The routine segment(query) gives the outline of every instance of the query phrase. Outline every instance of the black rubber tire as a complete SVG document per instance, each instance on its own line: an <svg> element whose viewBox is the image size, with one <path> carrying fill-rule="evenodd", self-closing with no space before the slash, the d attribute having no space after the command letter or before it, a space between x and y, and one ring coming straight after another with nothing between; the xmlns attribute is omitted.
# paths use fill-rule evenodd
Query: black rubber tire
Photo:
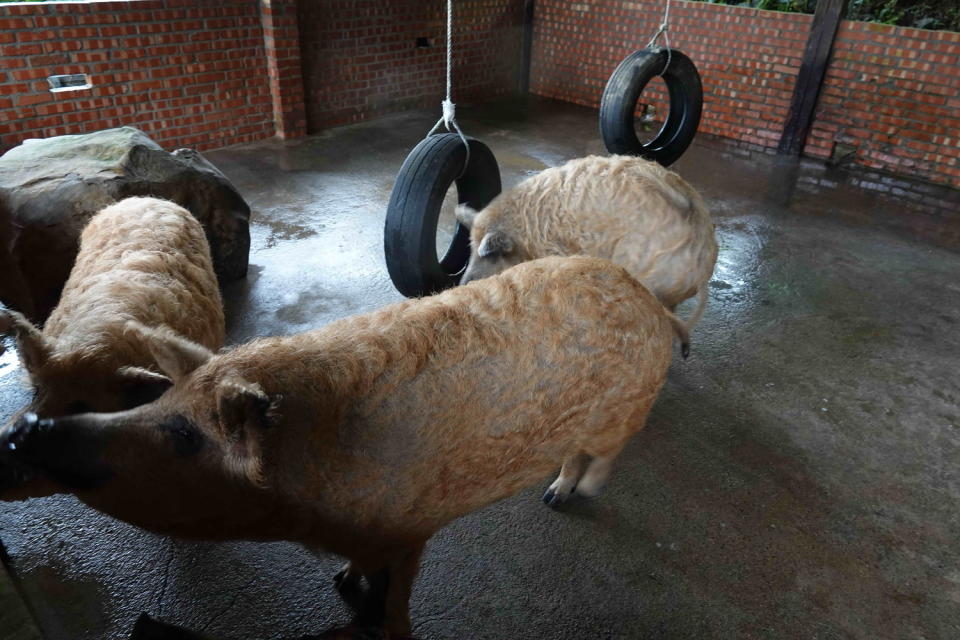
<svg viewBox="0 0 960 640"><path fill-rule="evenodd" d="M670 62L663 77L668 89L670 104L669 112L662 128L654 139L645 144L638 139L634 126L634 116L640 95L650 80L662 72L667 63L667 49L658 47L635 51L623 60L610 77L601 99L600 116L601 136L609 152L613 154L636 155L655 161L664 166L668 166L677 160L690 145L696 133L702 113L703 99L702 83L696 67L688 57L676 49L670 51Z"/></svg>
<svg viewBox="0 0 960 640"><path fill-rule="evenodd" d="M450 185L456 182L459 203L468 205L477 210L484 208L502 189L498 165L490 149L475 139L467 138L470 149L469 166L463 172L466 149L460 137L455 134L445 133L427 137L412 150L401 167L392 191L386 214L384 244L386 263L390 277L397 289L407 297L430 295L456 285L470 257L469 230L458 224L450 245L443 258L438 262L436 248L436 231L442 203Z"/></svg>

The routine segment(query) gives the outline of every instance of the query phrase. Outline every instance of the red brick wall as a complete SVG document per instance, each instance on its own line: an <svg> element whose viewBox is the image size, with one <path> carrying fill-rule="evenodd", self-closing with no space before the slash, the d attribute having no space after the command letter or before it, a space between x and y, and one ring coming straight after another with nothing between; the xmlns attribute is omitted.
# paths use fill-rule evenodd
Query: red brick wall
<svg viewBox="0 0 960 640"><path fill-rule="evenodd" d="M438 117L445 92L445 52L446 2L438 0L299 0L300 42L309 132L315 132L327 127L353 122L404 109L436 105ZM523 0L473 0L454 2L454 52L453 101L459 103L515 92L518 85ZM419 37L428 37L432 47L417 48L414 41Z"/></svg>
<svg viewBox="0 0 960 640"><path fill-rule="evenodd" d="M777 144L787 113L812 16L674 0L671 5L669 43L691 57L700 72L704 90L704 110L699 130L766 146ZM663 2L656 2L539 0L536 5L531 80L531 92L598 108L608 77L627 54L645 46L662 21ZM666 114L665 91L661 89L651 96L644 92L643 101L652 101L658 114Z"/></svg>
<svg viewBox="0 0 960 640"><path fill-rule="evenodd" d="M835 141L856 146L856 162L867 166L905 174L918 175L934 181L960 186L960 33L943 31L937 32L869 23L844 21L839 31L832 59L805 152L817 156L830 156Z"/></svg>
<svg viewBox="0 0 960 640"><path fill-rule="evenodd" d="M146 0L84 4L0 5L0 153L26 138L88 132L123 125L137 126L166 148L185 146L204 149L261 139L275 134L258 0L225 0L203 3L192 0ZM52 74L85 72L92 75L92 90L51 93L45 77Z"/></svg>
<svg viewBox="0 0 960 640"><path fill-rule="evenodd" d="M869 166L917 176L940 183L960 185L960 132L960 33L928 31L845 21L842 25L806 153L816 156L829 156L835 141L857 144L857 161ZM783 129L812 17L722 5L674 0L671 7L670 44L688 54L698 66L704 85L704 112L700 130L768 148L776 147ZM647 43L662 19L663 2L537 0L531 78L531 92L597 108L608 76L624 56ZM659 115L667 112L662 90L643 97L654 104Z"/></svg>

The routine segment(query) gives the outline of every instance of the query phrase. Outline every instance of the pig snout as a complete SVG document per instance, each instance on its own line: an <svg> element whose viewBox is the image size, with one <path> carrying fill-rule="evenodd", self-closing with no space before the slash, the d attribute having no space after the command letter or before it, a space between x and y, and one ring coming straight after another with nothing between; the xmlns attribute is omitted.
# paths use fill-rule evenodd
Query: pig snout
<svg viewBox="0 0 960 640"><path fill-rule="evenodd" d="M109 469L99 461L102 444L92 430L84 428L80 422L74 418L54 419L41 419L34 413L24 413L0 438L0 482L21 482L30 478L36 470L42 471L68 487L75 489L88 489L99 485L111 475Z"/></svg>
<svg viewBox="0 0 960 640"><path fill-rule="evenodd" d="M0 450L8 454L17 455L17 450L22 449L31 433L43 430L48 430L52 427L53 421L49 419L41 420L35 413L27 412L21 416L7 432L3 434L2 439L0 439Z"/></svg>
<svg viewBox="0 0 960 640"><path fill-rule="evenodd" d="M17 455L18 451L17 447L21 444L26 432L37 419L35 415L29 414L21 417L4 429L0 429L0 500L4 501L13 500L19 500L44 494L34 494L38 486L45 486L42 474L34 467L27 464Z"/></svg>
<svg viewBox="0 0 960 640"><path fill-rule="evenodd" d="M35 414L29 413L20 417L13 425L0 435L0 494L16 489L32 480L35 476L35 472L16 455L18 448L23 442L26 432L32 428L39 420Z"/></svg>

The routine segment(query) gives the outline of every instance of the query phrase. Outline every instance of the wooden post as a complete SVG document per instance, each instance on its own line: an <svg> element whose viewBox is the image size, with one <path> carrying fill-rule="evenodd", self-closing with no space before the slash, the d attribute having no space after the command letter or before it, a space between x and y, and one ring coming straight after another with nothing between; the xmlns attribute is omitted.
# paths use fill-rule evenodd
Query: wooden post
<svg viewBox="0 0 960 640"><path fill-rule="evenodd" d="M797 77L790 108L778 147L778 153L786 155L800 155L806 142L840 21L846 13L848 0L818 0L811 28L800 69Z"/></svg>

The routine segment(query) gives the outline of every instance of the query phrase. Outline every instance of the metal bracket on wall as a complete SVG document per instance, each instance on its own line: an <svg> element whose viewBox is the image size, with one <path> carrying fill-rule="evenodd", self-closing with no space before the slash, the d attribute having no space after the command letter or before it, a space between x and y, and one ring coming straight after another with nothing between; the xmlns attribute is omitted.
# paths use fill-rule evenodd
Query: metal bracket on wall
<svg viewBox="0 0 960 640"><path fill-rule="evenodd" d="M81 74L72 74L52 75L47 78L51 92L58 92L84 90L92 88L92 82L87 74L79 73Z"/></svg>

